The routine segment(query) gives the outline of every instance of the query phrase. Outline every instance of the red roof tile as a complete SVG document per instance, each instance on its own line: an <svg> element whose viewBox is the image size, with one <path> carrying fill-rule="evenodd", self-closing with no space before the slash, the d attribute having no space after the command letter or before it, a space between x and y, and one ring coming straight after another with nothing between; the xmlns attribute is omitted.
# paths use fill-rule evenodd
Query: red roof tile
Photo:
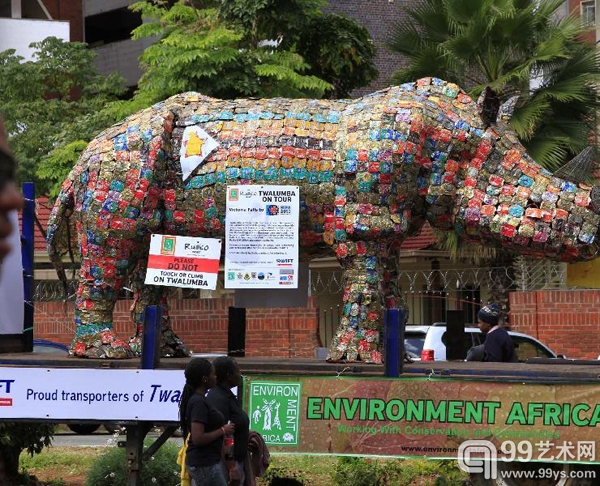
<svg viewBox="0 0 600 486"><path fill-rule="evenodd" d="M411 251L423 249L435 243L436 239L435 235L429 223L425 223L419 233L415 236L409 238L404 241L401 245L401 250L407 251Z"/></svg>

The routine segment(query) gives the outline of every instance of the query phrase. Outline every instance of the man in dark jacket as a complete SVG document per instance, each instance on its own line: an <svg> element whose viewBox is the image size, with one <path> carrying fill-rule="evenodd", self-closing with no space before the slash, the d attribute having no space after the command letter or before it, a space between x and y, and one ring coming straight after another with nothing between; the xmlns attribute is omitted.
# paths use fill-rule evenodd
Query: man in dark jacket
<svg viewBox="0 0 600 486"><path fill-rule="evenodd" d="M501 308L499 304L492 303L483 307L477 314L479 328L485 336L483 361L494 362L516 362L518 361L512 340L508 333L504 328L499 326L501 315Z"/></svg>

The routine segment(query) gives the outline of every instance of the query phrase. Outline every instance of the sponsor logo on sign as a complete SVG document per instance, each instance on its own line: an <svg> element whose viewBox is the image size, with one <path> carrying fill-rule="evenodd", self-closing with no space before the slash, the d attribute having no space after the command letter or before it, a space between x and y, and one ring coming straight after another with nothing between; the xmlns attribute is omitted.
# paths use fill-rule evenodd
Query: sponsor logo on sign
<svg viewBox="0 0 600 486"><path fill-rule="evenodd" d="M12 384L16 381L13 379L0 379L0 390L3 390L7 394L11 394L11 388ZM0 397L0 406L13 406L13 399L9 397Z"/></svg>
<svg viewBox="0 0 600 486"><path fill-rule="evenodd" d="M232 201L238 201L239 199L239 190L236 188L230 188L229 191L229 200Z"/></svg>
<svg viewBox="0 0 600 486"><path fill-rule="evenodd" d="M175 253L176 240L174 237L170 236L163 236L162 238L161 245L161 249L160 251L161 255L174 255Z"/></svg>
<svg viewBox="0 0 600 486"><path fill-rule="evenodd" d="M228 272L228 280L235 280L235 272Z"/></svg>
<svg viewBox="0 0 600 486"><path fill-rule="evenodd" d="M250 427L262 435L266 444L297 446L299 442L299 428L301 383L272 381L274 382L250 382L250 400L249 405Z"/></svg>

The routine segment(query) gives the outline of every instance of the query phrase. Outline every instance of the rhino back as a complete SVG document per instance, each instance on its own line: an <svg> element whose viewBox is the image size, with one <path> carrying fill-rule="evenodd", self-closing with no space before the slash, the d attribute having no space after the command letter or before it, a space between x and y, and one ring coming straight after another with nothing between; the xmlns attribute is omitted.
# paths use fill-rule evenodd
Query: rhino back
<svg viewBox="0 0 600 486"><path fill-rule="evenodd" d="M456 93L446 96L448 84L444 83L436 92L432 87L426 92L399 87L386 89L357 100L217 100L194 93L180 94L140 112L103 132L88 147L70 176L75 186L76 209L81 219L102 230L113 230L132 238L150 232L222 237L224 232L225 188L231 184L299 185L301 189L301 246L319 251L336 242L385 237L401 239L420 227L425 213L429 166L422 162L430 156L416 127L427 125L443 112L434 98L448 98L447 103L456 102ZM182 136L187 126L198 126L217 142L217 147L183 182L180 158ZM471 110L475 104L469 99L460 104Z"/></svg>
<svg viewBox="0 0 600 486"><path fill-rule="evenodd" d="M300 185L301 202L300 219L301 246L310 252L318 254L330 250L323 237L326 218L334 212L334 185L341 121L350 102L344 101L273 99L266 100L199 101L192 94L176 110L173 130L167 152L167 169L161 182L165 205L164 229L168 233L207 236L224 236L225 186L241 184L274 185ZM198 126L218 143L217 147L182 183L180 152L184 131L187 126Z"/></svg>

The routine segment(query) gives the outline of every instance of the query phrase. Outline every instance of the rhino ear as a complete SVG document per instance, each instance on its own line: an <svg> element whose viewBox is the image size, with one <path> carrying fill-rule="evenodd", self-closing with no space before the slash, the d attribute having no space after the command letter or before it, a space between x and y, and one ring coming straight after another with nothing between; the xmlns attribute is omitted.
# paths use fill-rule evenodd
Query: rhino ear
<svg viewBox="0 0 600 486"><path fill-rule="evenodd" d="M488 86L487 86L482 92L477 101L477 105L480 116L486 128L488 127L496 121L498 115L498 111L500 107L500 101L496 93Z"/></svg>
<svg viewBox="0 0 600 486"><path fill-rule="evenodd" d="M516 95L511 97L501 105L498 111L496 122L500 122L501 121L505 123L509 123L512 118L516 105L521 94Z"/></svg>

